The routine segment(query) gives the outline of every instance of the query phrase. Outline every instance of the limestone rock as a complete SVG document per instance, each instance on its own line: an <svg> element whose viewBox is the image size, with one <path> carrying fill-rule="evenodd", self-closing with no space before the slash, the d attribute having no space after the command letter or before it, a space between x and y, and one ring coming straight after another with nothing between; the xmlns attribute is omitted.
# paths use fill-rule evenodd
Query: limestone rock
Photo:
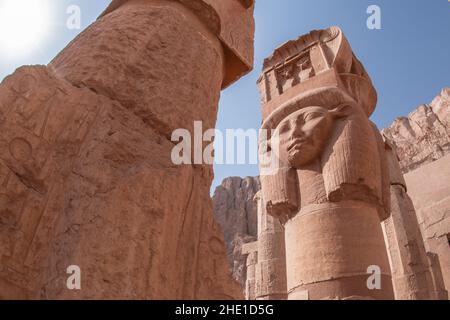
<svg viewBox="0 0 450 320"><path fill-rule="evenodd" d="M407 116L396 119L392 125L388 128L383 130L383 134L387 136L396 146L399 155L401 168L404 173L409 172L425 164L438 160L450 152L450 88L446 88L428 105L421 105L414 111Z"/></svg>
<svg viewBox="0 0 450 320"><path fill-rule="evenodd" d="M440 94L432 101L430 105L433 111L437 116L443 125L447 128L447 131L450 135L450 88L444 88Z"/></svg>
<svg viewBox="0 0 450 320"><path fill-rule="evenodd" d="M241 249L243 244L255 241L257 236L257 206L253 199L256 194L260 189L260 183L259 178L248 177L243 179L238 177L231 177L225 179L220 186L216 188L213 198L215 216L224 233L225 241L227 248L227 253L230 265L232 267L234 277L241 285L244 289L246 278L246 266L247 256L242 254Z"/></svg>

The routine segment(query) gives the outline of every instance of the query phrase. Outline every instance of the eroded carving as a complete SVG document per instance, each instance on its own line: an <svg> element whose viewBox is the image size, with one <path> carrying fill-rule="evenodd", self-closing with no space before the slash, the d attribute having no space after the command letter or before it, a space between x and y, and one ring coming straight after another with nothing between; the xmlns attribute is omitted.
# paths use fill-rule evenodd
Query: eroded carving
<svg viewBox="0 0 450 320"><path fill-rule="evenodd" d="M10 152L13 157L18 161L25 162L31 158L32 154L32 147L28 141L22 138L15 138L10 142L9 147Z"/></svg>
<svg viewBox="0 0 450 320"><path fill-rule="evenodd" d="M21 94L25 94L30 91L35 84L36 84L37 80L34 76L30 74L25 74L20 80L16 86L14 86L14 88L17 92Z"/></svg>

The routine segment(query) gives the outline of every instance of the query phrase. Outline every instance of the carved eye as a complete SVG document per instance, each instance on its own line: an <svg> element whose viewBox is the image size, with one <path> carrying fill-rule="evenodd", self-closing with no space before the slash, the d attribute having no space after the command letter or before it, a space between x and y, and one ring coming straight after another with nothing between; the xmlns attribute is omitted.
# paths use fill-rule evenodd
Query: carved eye
<svg viewBox="0 0 450 320"><path fill-rule="evenodd" d="M323 114L316 112L312 112L307 114L304 116L304 121L307 122L311 121L318 118L323 117Z"/></svg>
<svg viewBox="0 0 450 320"><path fill-rule="evenodd" d="M289 122L286 122L282 124L279 128L279 134L280 134L284 133L289 132L289 131L291 127Z"/></svg>

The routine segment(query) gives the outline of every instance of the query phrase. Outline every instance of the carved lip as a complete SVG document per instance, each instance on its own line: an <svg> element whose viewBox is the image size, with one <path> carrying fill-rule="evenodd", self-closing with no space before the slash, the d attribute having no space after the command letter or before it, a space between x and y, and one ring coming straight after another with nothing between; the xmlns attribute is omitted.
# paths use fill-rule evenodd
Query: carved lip
<svg viewBox="0 0 450 320"><path fill-rule="evenodd" d="M288 151L290 151L296 147L298 147L300 148L301 146L309 141L309 139L303 138L296 138L290 143L288 147Z"/></svg>

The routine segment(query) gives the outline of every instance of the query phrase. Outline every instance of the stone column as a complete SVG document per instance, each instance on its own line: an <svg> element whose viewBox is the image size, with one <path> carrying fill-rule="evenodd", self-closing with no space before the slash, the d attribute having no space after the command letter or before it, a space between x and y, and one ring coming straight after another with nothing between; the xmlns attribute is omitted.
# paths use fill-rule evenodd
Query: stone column
<svg viewBox="0 0 450 320"><path fill-rule="evenodd" d="M246 269L245 294L245 300L256 300L256 292L257 288L256 277L258 265L258 243L256 240L255 242L244 244L241 249L242 255L247 255L246 262Z"/></svg>
<svg viewBox="0 0 450 320"><path fill-rule="evenodd" d="M438 300L448 300L449 298L448 291L446 290L445 283L441 267L439 256L438 254L428 252L427 255L433 282L433 286L434 290L433 295L433 299Z"/></svg>
<svg viewBox="0 0 450 320"><path fill-rule="evenodd" d="M278 219L267 214L261 192L259 192L254 196L257 203L258 217L258 266L256 276L257 281L256 300L287 300L286 269L286 256L285 247L284 230Z"/></svg>
<svg viewBox="0 0 450 320"><path fill-rule="evenodd" d="M386 152L390 171L391 209L391 217L384 221L382 224L389 255L395 296L397 300L425 300L434 299L434 285L428 265L428 259L416 214L413 204L407 192L406 184L399 164L399 160L394 145L385 137Z"/></svg>
<svg viewBox="0 0 450 320"><path fill-rule="evenodd" d="M215 127L220 91L251 70L253 62L253 1L225 0L114 0L101 17L74 40L46 67L23 67L0 85L0 244L0 298L99 299L221 299L242 298L241 289L232 279L227 266L223 237L214 220L209 192L214 170L192 154L192 163L175 165L171 156L175 145L171 140L174 129L184 129L194 139L193 121L202 121L203 131ZM81 290L70 290L66 287L67 269L71 264L81 268Z"/></svg>
<svg viewBox="0 0 450 320"><path fill-rule="evenodd" d="M268 213L280 219L285 227L287 266L288 299L394 299L389 263L380 222L389 217L389 176L382 139L376 127L369 119L375 108L377 96L369 77L361 64L355 57L347 40L339 28L333 27L326 30L315 31L279 47L264 63L263 73L258 83L262 93L263 129L260 146L262 195ZM373 277L368 272L374 268L381 286L372 286Z"/></svg>

